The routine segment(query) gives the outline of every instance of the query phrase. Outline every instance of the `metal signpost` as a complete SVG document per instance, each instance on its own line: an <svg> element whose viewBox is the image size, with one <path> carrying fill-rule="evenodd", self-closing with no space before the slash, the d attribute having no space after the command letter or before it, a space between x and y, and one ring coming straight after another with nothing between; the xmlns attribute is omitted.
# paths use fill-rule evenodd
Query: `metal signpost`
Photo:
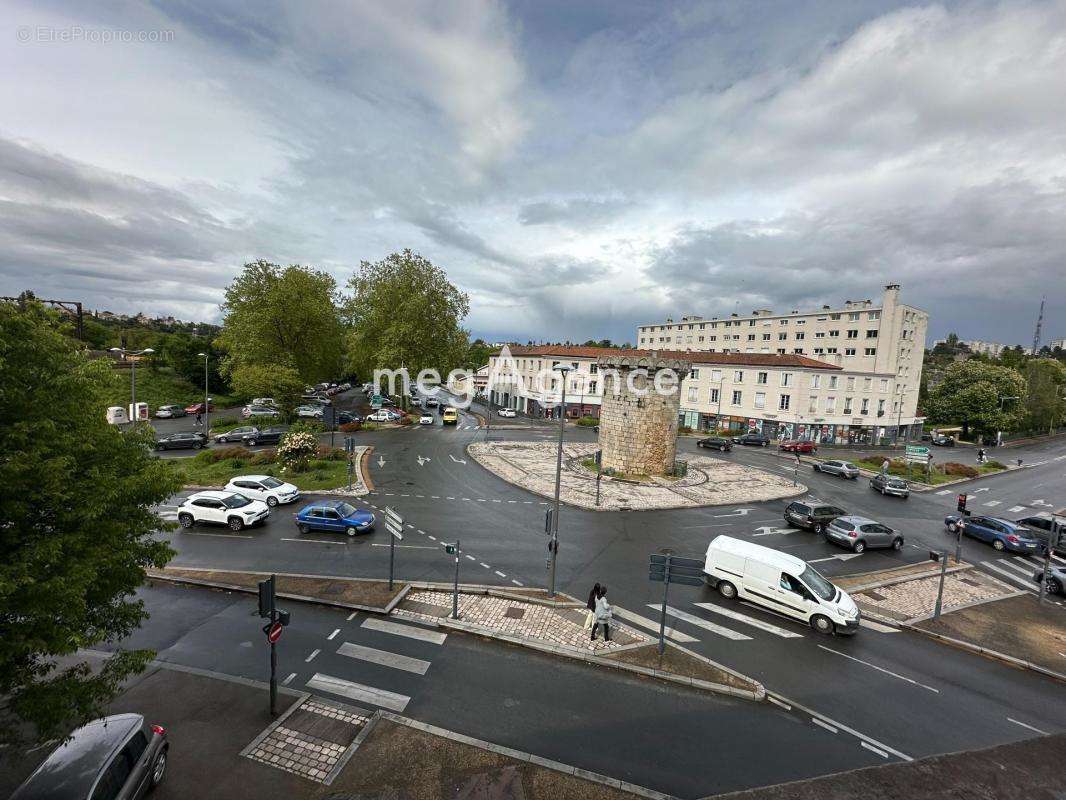
<svg viewBox="0 0 1066 800"><path fill-rule="evenodd" d="M596 451L595 455L596 471L597 469L596 480L596 488L595 505L600 506L600 493L601 477L602 473L601 469L602 465L602 449Z"/></svg>
<svg viewBox="0 0 1066 800"><path fill-rule="evenodd" d="M454 544L445 544L446 553L450 555L454 555L454 575L453 598L453 605L452 618L458 620L458 597L459 569L461 550L458 538Z"/></svg>
<svg viewBox="0 0 1066 800"><path fill-rule="evenodd" d="M402 533L404 521L402 517L389 507L385 507L385 526L390 535L389 586L389 590L392 591L394 582L394 561L395 545L396 541L402 541L403 537Z"/></svg>
<svg viewBox="0 0 1066 800"><path fill-rule="evenodd" d="M1053 513L1051 521L1051 527L1047 544L1044 555L1039 592L1039 603L1044 604L1050 568L1051 557L1059 542L1062 524L1059 517L1066 516L1066 507Z"/></svg>
<svg viewBox="0 0 1066 800"><path fill-rule="evenodd" d="M944 589L948 555L947 551L929 551L929 557L931 561L940 563L941 567L939 585L933 617L934 620L938 620L941 614L943 591Z"/></svg>
<svg viewBox="0 0 1066 800"><path fill-rule="evenodd" d="M258 612L260 617L269 619L262 629L270 645L270 660L271 664L270 683L270 711L272 716L277 716L277 658L276 645L281 637L283 628L291 622L291 616L289 612L276 608L276 574L271 577L258 583Z"/></svg>
<svg viewBox="0 0 1066 800"><path fill-rule="evenodd" d="M354 462L352 457L355 449L355 438L348 435L345 439L345 449L348 455L347 471L348 481L348 490L352 491L352 486L354 471Z"/></svg>
<svg viewBox="0 0 1066 800"><path fill-rule="evenodd" d="M959 521L956 527L957 538L956 545L955 560L956 564L961 563L962 537L966 523L966 519L970 514L966 507L968 496L964 493L957 495L957 509L959 513Z"/></svg>
<svg viewBox="0 0 1066 800"><path fill-rule="evenodd" d="M929 448L925 446L915 445L906 445L905 450L905 459L908 465L908 473L911 464L923 464L926 466L927 480L930 465Z"/></svg>
<svg viewBox="0 0 1066 800"><path fill-rule="evenodd" d="M686 585L701 586L705 584L704 573L705 562L701 559L693 558L678 557L671 554L651 554L649 568L649 580L664 583L664 587L660 620L659 645L659 655L663 654L665 650L665 626L668 591L671 582Z"/></svg>

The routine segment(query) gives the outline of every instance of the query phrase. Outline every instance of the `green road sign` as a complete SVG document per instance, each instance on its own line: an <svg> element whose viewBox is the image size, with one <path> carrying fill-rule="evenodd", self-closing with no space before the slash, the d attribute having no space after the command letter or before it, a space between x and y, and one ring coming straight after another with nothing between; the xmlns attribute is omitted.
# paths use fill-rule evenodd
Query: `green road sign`
<svg viewBox="0 0 1066 800"><path fill-rule="evenodd" d="M929 453L929 448L925 446L920 446L906 445L906 455L909 457L927 457Z"/></svg>

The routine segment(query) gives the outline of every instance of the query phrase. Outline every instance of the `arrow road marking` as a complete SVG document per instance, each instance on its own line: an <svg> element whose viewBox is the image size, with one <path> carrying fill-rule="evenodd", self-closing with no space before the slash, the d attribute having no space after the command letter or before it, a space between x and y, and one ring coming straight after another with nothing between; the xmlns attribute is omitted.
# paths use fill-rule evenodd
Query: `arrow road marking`
<svg viewBox="0 0 1066 800"><path fill-rule="evenodd" d="M449 456L453 462L466 465L466 460L462 459L457 459L454 455L450 454L449 455Z"/></svg>
<svg viewBox="0 0 1066 800"><path fill-rule="evenodd" d="M720 515L712 515L716 518L720 518L738 516L745 516L754 509L742 508L735 511L736 512Z"/></svg>
<svg viewBox="0 0 1066 800"><path fill-rule="evenodd" d="M1038 499L1040 500L1035 500L1030 503L1031 506L1044 507L1053 508L1053 504L1047 502L1042 499Z"/></svg>
<svg viewBox="0 0 1066 800"><path fill-rule="evenodd" d="M983 487L973 490L974 494L982 492L986 492L989 491L989 487Z"/></svg>
<svg viewBox="0 0 1066 800"><path fill-rule="evenodd" d="M381 456L379 456L378 463L379 468L385 467L384 466L386 462L385 459Z"/></svg>
<svg viewBox="0 0 1066 800"><path fill-rule="evenodd" d="M754 530L761 532L752 534L755 536L762 536L778 534L785 535L793 533L795 529L789 528L778 528L771 526L760 526Z"/></svg>
<svg viewBox="0 0 1066 800"><path fill-rule="evenodd" d="M425 462L432 460L428 457L424 457L418 454L417 458L419 466L423 466Z"/></svg>
<svg viewBox="0 0 1066 800"><path fill-rule="evenodd" d="M812 564L835 560L845 561L862 556L861 554L853 553L842 553L840 554L835 554L829 557L810 560L806 563Z"/></svg>
<svg viewBox="0 0 1066 800"><path fill-rule="evenodd" d="M1017 505L1008 509L1008 513L1018 513L1024 510L1026 506Z"/></svg>

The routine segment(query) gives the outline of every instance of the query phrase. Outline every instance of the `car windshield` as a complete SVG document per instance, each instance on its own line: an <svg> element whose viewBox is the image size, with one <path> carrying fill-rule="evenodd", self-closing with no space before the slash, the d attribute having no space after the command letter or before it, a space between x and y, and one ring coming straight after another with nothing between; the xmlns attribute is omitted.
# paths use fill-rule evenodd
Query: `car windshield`
<svg viewBox="0 0 1066 800"><path fill-rule="evenodd" d="M337 512L343 517L348 518L356 513L356 508L347 503L340 503L336 508Z"/></svg>
<svg viewBox="0 0 1066 800"><path fill-rule="evenodd" d="M815 570L808 565L799 577L801 581L818 597L824 600L832 600L836 595L836 591L835 587Z"/></svg>
<svg viewBox="0 0 1066 800"><path fill-rule="evenodd" d="M261 481L262 485L268 488L277 488L283 485L283 483L277 479L272 477L266 477Z"/></svg>
<svg viewBox="0 0 1066 800"><path fill-rule="evenodd" d="M223 504L228 508L239 508L247 505L252 501L240 494L234 494L234 495L223 498L222 499Z"/></svg>

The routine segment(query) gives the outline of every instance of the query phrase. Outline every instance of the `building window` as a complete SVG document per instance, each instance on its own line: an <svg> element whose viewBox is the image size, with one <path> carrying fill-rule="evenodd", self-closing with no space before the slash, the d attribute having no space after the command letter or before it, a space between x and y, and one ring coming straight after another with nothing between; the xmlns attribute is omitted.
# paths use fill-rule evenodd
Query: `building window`
<svg viewBox="0 0 1066 800"><path fill-rule="evenodd" d="M809 400L808 413L817 413L817 396L811 395L809 396Z"/></svg>
<svg viewBox="0 0 1066 800"><path fill-rule="evenodd" d="M877 338L878 334L878 329L867 329L866 334L866 339L873 338Z"/></svg>
<svg viewBox="0 0 1066 800"><path fill-rule="evenodd" d="M854 377L848 377L846 380L848 390L854 390L856 381Z"/></svg>
<svg viewBox="0 0 1066 800"><path fill-rule="evenodd" d="M757 384L763 385L767 384L768 380L768 372L757 372Z"/></svg>
<svg viewBox="0 0 1066 800"><path fill-rule="evenodd" d="M689 377L694 380L699 380L699 369L692 369L689 374Z"/></svg>
<svg viewBox="0 0 1066 800"><path fill-rule="evenodd" d="M690 403L694 403L698 401L698 387L688 387L688 400Z"/></svg>
<svg viewBox="0 0 1066 800"><path fill-rule="evenodd" d="M780 325L787 325L789 324L789 320L787 319L783 319L781 320L780 321Z"/></svg>
<svg viewBox="0 0 1066 800"><path fill-rule="evenodd" d="M718 369L712 369L711 380L715 382L722 382L722 371Z"/></svg>
<svg viewBox="0 0 1066 800"><path fill-rule="evenodd" d="M888 379L880 379L879 383L881 392L887 392L889 388L889 383Z"/></svg>
<svg viewBox="0 0 1066 800"><path fill-rule="evenodd" d="M853 397L845 397L844 399L843 414L848 415L852 414Z"/></svg>
<svg viewBox="0 0 1066 800"><path fill-rule="evenodd" d="M835 376L829 376L829 384L828 388L832 389L836 389L838 385L838 377L834 375Z"/></svg>
<svg viewBox="0 0 1066 800"><path fill-rule="evenodd" d="M825 409L827 413L835 413L835 408L836 398L833 396L828 396L826 399Z"/></svg>
<svg viewBox="0 0 1066 800"><path fill-rule="evenodd" d="M738 370L734 371L733 378L733 383L742 383L743 379L743 371Z"/></svg>
<svg viewBox="0 0 1066 800"><path fill-rule="evenodd" d="M825 334L826 335L824 331L819 331L815 332L815 339L820 339L825 338Z"/></svg>
<svg viewBox="0 0 1066 800"><path fill-rule="evenodd" d="M784 348L778 348L777 350L777 354L782 355L786 354L786 349Z"/></svg>
<svg viewBox="0 0 1066 800"><path fill-rule="evenodd" d="M710 403L718 403L720 399L720 390L717 388L712 388L710 391Z"/></svg>
<svg viewBox="0 0 1066 800"><path fill-rule="evenodd" d="M751 319L748 323L750 327L755 327L756 325L756 321L755 319Z"/></svg>
<svg viewBox="0 0 1066 800"><path fill-rule="evenodd" d="M867 415L869 412L869 398L863 398L861 402L861 406L860 413L863 415Z"/></svg>
<svg viewBox="0 0 1066 800"><path fill-rule="evenodd" d="M790 395L785 394L780 396L779 405L779 410L784 411L789 410L790 406Z"/></svg>
<svg viewBox="0 0 1066 800"><path fill-rule="evenodd" d="M845 356L855 356L856 354L856 349L854 348L845 348Z"/></svg>
<svg viewBox="0 0 1066 800"><path fill-rule="evenodd" d="M763 334L762 336L762 340L764 341L768 341L772 338L770 334Z"/></svg>
<svg viewBox="0 0 1066 800"><path fill-rule="evenodd" d="M876 354L876 348L865 348L863 353L867 356L875 356Z"/></svg>
<svg viewBox="0 0 1066 800"><path fill-rule="evenodd" d="M792 381L793 373L781 373L781 386L786 387L792 385Z"/></svg>
<svg viewBox="0 0 1066 800"><path fill-rule="evenodd" d="M740 406L742 399L742 391L734 390L732 394L732 404L735 406Z"/></svg>
<svg viewBox="0 0 1066 800"><path fill-rule="evenodd" d="M816 355L821 355L825 353L824 348L814 348L813 353Z"/></svg>
<svg viewBox="0 0 1066 800"><path fill-rule="evenodd" d="M847 339L857 339L859 333L858 329L848 329L847 332Z"/></svg>
<svg viewBox="0 0 1066 800"><path fill-rule="evenodd" d="M597 374L598 370L598 364L594 363L589 364L589 370L590 374Z"/></svg>
<svg viewBox="0 0 1066 800"><path fill-rule="evenodd" d="M885 399L878 399L878 415L880 416L884 414L885 408Z"/></svg>
<svg viewBox="0 0 1066 800"><path fill-rule="evenodd" d="M765 408L765 401L766 395L762 392L756 392L754 398L754 408L760 410Z"/></svg>
<svg viewBox="0 0 1066 800"><path fill-rule="evenodd" d="M796 354L803 355L804 353L804 349L802 348L795 348L793 352Z"/></svg>
<svg viewBox="0 0 1066 800"><path fill-rule="evenodd" d="M848 321L856 321L860 319L860 314L857 312L851 312L848 316Z"/></svg>
<svg viewBox="0 0 1066 800"><path fill-rule="evenodd" d="M754 334L749 334L747 337L747 341L755 341L756 339L756 335Z"/></svg>
<svg viewBox="0 0 1066 800"><path fill-rule="evenodd" d="M811 388L820 388L821 377L818 373L811 376L811 380L810 384Z"/></svg>
<svg viewBox="0 0 1066 800"><path fill-rule="evenodd" d="M833 320L840 320L841 318L841 314L839 313L834 313L836 314L831 314L830 317Z"/></svg>
<svg viewBox="0 0 1066 800"><path fill-rule="evenodd" d="M830 338L839 338L839 335L840 331L838 330L831 330L828 332Z"/></svg>
<svg viewBox="0 0 1066 800"><path fill-rule="evenodd" d="M880 311L872 311L868 313L868 320L876 320L880 319Z"/></svg>
<svg viewBox="0 0 1066 800"><path fill-rule="evenodd" d="M872 388L872 378L864 378L864 391L870 391Z"/></svg>
<svg viewBox="0 0 1066 800"><path fill-rule="evenodd" d="M802 332L798 332L795 336L796 340L800 341L804 340L805 336L806 335Z"/></svg>
<svg viewBox="0 0 1066 800"><path fill-rule="evenodd" d="M787 332L780 332L778 335L778 339L779 341L783 341L787 339Z"/></svg>
<svg viewBox="0 0 1066 800"><path fill-rule="evenodd" d="M597 391L597 381L594 380L589 382L589 390L588 388L589 393L595 394Z"/></svg>

